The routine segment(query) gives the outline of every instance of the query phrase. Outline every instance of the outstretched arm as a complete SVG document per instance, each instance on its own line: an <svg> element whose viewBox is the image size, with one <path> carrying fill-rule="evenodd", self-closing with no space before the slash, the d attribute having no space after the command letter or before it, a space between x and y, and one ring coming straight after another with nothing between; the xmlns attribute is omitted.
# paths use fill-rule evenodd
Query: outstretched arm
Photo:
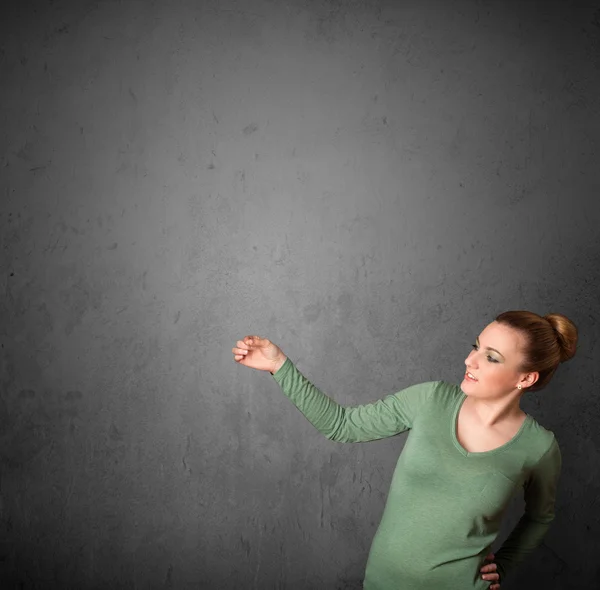
<svg viewBox="0 0 600 590"><path fill-rule="evenodd" d="M314 426L330 440L340 442L363 442L392 436L411 428L415 417L431 396L437 382L429 382L413 385L373 403L351 407L343 407L326 395L316 387L299 371L288 357L281 367L273 374L273 378L280 386L285 394Z"/></svg>

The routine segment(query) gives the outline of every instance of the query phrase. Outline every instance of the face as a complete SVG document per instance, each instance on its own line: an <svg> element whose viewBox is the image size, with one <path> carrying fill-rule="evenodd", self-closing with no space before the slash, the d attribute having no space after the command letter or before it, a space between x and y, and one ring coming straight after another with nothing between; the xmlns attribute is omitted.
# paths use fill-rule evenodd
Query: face
<svg viewBox="0 0 600 590"><path fill-rule="evenodd" d="M465 361L466 370L478 380L474 382L465 375L461 385L462 391L467 395L485 398L495 398L502 397L509 392L514 391L520 382L524 387L527 383L521 380L528 375L517 371L523 359L521 350L525 343L522 334L510 327L495 321L484 329L474 343L473 349Z"/></svg>

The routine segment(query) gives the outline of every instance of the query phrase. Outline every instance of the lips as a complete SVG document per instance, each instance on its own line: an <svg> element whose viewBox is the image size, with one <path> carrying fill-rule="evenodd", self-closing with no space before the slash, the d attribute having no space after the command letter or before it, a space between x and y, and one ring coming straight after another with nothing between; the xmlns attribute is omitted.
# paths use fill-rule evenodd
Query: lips
<svg viewBox="0 0 600 590"><path fill-rule="evenodd" d="M465 375L465 379L469 380L468 381L476 382L479 380L471 378L468 374L468 372L466 372Z"/></svg>

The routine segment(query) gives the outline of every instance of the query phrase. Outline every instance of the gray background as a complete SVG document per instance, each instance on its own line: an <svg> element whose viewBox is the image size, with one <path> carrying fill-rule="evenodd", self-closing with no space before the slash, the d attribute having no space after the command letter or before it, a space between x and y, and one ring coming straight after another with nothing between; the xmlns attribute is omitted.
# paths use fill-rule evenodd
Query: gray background
<svg viewBox="0 0 600 590"><path fill-rule="evenodd" d="M367 403L418 381L442 379L460 383L473 338L500 312L511 309L566 313L580 329L579 351L543 392L525 395L522 408L557 435L564 458L555 521L543 544L502 589L581 589L597 585L600 520L598 365L599 260L600 4L596 2L211 0L156 2L10 2L1 20L1 219L0 578L5 588L359 588L367 555L406 434L358 446L329 443L292 407L270 375L235 364L231 350L238 338L254 333L275 341L313 383L342 404ZM522 508L517 497L502 532L504 538Z"/></svg>

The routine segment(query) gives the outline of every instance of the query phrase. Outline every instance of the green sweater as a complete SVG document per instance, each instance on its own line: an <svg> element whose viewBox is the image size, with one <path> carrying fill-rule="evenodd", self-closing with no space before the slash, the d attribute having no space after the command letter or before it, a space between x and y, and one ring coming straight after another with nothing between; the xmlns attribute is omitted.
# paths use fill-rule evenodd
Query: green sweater
<svg viewBox="0 0 600 590"><path fill-rule="evenodd" d="M487 590L492 582L482 579L480 570L499 532L503 515L513 495L523 489L526 511L495 556L500 582L540 544L554 517L555 498L561 467L561 453L553 433L541 426L529 413L518 433L506 444L487 452L467 452L456 438L456 420L459 409L466 397L459 386L442 381L434 381L413 385L374 403L344 408L313 386L288 358L273 376L286 395L316 428L330 440L340 442L363 442L392 436L410 429L393 476L385 508L368 557L363 586L365 590Z"/></svg>

